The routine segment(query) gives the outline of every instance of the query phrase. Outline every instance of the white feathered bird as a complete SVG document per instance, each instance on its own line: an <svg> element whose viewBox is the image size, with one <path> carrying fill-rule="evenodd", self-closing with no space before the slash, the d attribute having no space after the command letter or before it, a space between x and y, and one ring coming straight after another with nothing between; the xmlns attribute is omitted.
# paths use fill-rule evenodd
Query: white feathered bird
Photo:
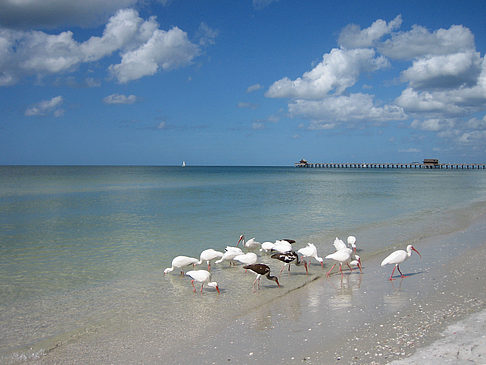
<svg viewBox="0 0 486 365"><path fill-rule="evenodd" d="M400 270L399 265L405 261L411 256L413 250L414 251L421 257L421 254L411 245L407 245L406 251L402 250L397 250L393 252L389 255L382 261L381 266L384 266L388 264L394 264L395 266L393 270L389 279L389 280L393 280L393 274L396 268L400 272L402 279L404 276L403 274Z"/></svg>

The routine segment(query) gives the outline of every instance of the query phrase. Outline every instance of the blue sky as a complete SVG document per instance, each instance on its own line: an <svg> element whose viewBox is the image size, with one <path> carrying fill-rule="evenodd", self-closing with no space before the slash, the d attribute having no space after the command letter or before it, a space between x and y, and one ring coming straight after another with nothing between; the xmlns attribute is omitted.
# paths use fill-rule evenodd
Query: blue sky
<svg viewBox="0 0 486 365"><path fill-rule="evenodd" d="M190 165L289 165L303 157L312 162L408 162L437 157L443 162L486 162L486 1L408 1L174 0L89 0L76 2L68 0L0 0L0 164L112 164L179 165L183 159Z"/></svg>

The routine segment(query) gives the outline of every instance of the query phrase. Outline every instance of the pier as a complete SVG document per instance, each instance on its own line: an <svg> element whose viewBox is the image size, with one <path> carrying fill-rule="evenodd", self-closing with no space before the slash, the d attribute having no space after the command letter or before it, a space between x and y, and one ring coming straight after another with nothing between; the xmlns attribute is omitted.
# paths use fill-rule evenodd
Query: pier
<svg viewBox="0 0 486 365"><path fill-rule="evenodd" d="M359 163L355 162L341 163L311 163L303 159L295 164L295 167L302 168L345 168L378 169L436 169L463 170L486 169L486 164L474 163L439 163L439 161L435 159L425 159L422 164L418 162L406 163L394 163L390 162L384 163Z"/></svg>

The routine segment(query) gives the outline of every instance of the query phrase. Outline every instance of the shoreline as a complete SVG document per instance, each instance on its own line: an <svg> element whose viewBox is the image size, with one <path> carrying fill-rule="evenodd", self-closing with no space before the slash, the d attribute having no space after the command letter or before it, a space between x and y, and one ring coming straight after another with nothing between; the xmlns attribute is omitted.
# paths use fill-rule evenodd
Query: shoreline
<svg viewBox="0 0 486 365"><path fill-rule="evenodd" d="M188 353L176 353L168 354L171 363L183 363L195 361L206 364L234 363L239 364L289 363L296 364L386 364L396 360L405 359L440 339L447 326L453 325L473 314L486 310L486 283L480 279L486 272L483 263L486 256L486 242L476 241L486 233L486 217L483 216L464 231L426 239L416 244L423 257L421 262L417 256L410 258L401 269L408 277L390 282L388 278L391 266L381 268L377 257L364 263L363 274L345 273L342 283L338 275L332 275L329 279L321 278L272 302L268 308L259 308L248 314L241 316L218 333L205 340L191 346L195 350ZM335 293L330 297L322 298L325 291ZM329 301L323 306L322 299Z"/></svg>
<svg viewBox="0 0 486 365"><path fill-rule="evenodd" d="M80 361L87 363L131 363L141 361L152 363L165 359L167 363L180 364L192 362L207 364L235 363L240 364L286 363L327 364L383 364L408 357L420 349L441 338L446 327L486 308L486 286L479 278L484 276L483 262L486 257L486 216L481 216L463 230L427 238L413 243L423 256L422 261L414 254L401 268L408 277L390 282L388 278L393 267L380 267L381 255L372 255L363 262L363 274L345 272L342 278L338 273L326 278L325 273L330 267L328 262L324 271L315 262L310 271L316 276L305 285L276 298L262 306L243 313L236 313L221 323L212 324L209 331L187 338L179 329L173 333L160 333L147 339L153 344L142 349L119 338L107 338L101 333L53 348L37 359L27 359L30 364L76 363ZM176 347L165 347L161 336L180 336Z"/></svg>

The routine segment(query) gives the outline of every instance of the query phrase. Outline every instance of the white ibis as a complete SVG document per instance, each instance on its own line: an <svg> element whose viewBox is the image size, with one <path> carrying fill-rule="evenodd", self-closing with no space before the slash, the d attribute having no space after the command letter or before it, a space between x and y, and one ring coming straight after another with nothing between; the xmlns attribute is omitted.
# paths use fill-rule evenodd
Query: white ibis
<svg viewBox="0 0 486 365"><path fill-rule="evenodd" d="M351 257L351 254L352 250L347 248L342 249L338 250L335 253L327 255L325 258L334 260L336 262L326 274L327 277L329 277L330 273L336 265L338 263L340 264L339 269L341 273L341 275L343 275L342 268L342 263L346 263L351 270L354 270L349 265L348 261Z"/></svg>
<svg viewBox="0 0 486 365"><path fill-rule="evenodd" d="M257 242L254 237L247 241L246 241L244 235L241 235L238 241L237 246L242 240L243 242L244 247L245 247L249 249L255 249L260 247L261 245L261 243Z"/></svg>
<svg viewBox="0 0 486 365"><path fill-rule="evenodd" d="M315 245L312 243L307 243L307 246L296 251L302 255L302 259L306 270L306 274L308 274L308 264L306 260L307 257L311 258L315 258L321 265L322 268L323 266L323 261L322 257L318 257L317 253L317 249Z"/></svg>
<svg viewBox="0 0 486 365"><path fill-rule="evenodd" d="M215 261L216 264L220 263L224 261L229 261L230 265L235 262L233 262L233 260L236 256L244 254L242 250L240 248L231 246L227 246L223 255L219 260Z"/></svg>
<svg viewBox="0 0 486 365"><path fill-rule="evenodd" d="M223 253L219 251L217 251L213 249L207 249L203 251L202 251L200 255L200 260L196 263L199 265L204 261L206 261L208 265L208 271L210 271L211 267L210 262L215 259L223 257Z"/></svg>
<svg viewBox="0 0 486 365"><path fill-rule="evenodd" d="M353 260L348 264L351 266L355 266L359 268L360 272L362 272L361 260L359 256L355 254L354 256L354 260Z"/></svg>
<svg viewBox="0 0 486 365"><path fill-rule="evenodd" d="M277 277L275 276L270 275L270 268L268 265L262 264L252 264L250 265L246 265L243 267L247 270L250 270L257 274L255 281L253 283L253 287L255 287L255 284L258 283L258 288L260 288L260 279L262 275L266 276L268 280L274 281L276 282L278 287L280 287L279 282Z"/></svg>
<svg viewBox="0 0 486 365"><path fill-rule="evenodd" d="M172 260L171 267L164 270L164 274L166 274L172 271L176 268L179 268L181 271L181 275L184 275L182 268L186 266L198 264L198 260L195 258L184 256L177 256Z"/></svg>
<svg viewBox="0 0 486 365"><path fill-rule="evenodd" d="M290 271L290 263L294 261L296 265L301 265L301 263L299 257L297 253L293 251L287 251L289 252L281 253L276 253L272 255L271 254L271 258L279 260L283 262L284 262L284 264L279 274L281 274L285 267L288 266L288 270Z"/></svg>
<svg viewBox="0 0 486 365"><path fill-rule="evenodd" d="M258 261L258 257L255 253L251 252L248 253L236 256L232 259L246 265L249 265L254 264Z"/></svg>
<svg viewBox="0 0 486 365"><path fill-rule="evenodd" d="M264 251L266 252L270 251L274 248L275 244L275 243L267 241L265 243L264 241L261 245L260 251Z"/></svg>
<svg viewBox="0 0 486 365"><path fill-rule="evenodd" d="M293 249L291 243L285 240L277 240L275 243L274 248L273 246L272 251L276 251L282 253L283 253L294 250Z"/></svg>
<svg viewBox="0 0 486 365"><path fill-rule="evenodd" d="M395 264L395 267L394 267L390 277L389 280L393 280L393 274L396 268L400 273L402 278L406 276L400 271L399 265L405 261L411 256L412 252L412 250L418 253L421 258L421 254L411 245L408 245L405 252L405 250L397 250L393 252L382 261L381 266L384 266L388 264Z"/></svg>
<svg viewBox="0 0 486 365"><path fill-rule="evenodd" d="M334 247L335 247L336 251L343 250L347 250L351 253L354 251L346 245L342 240L337 237L336 238L333 243Z"/></svg>
<svg viewBox="0 0 486 365"><path fill-rule="evenodd" d="M195 289L194 281L201 283L201 294L203 290L203 286L206 282L207 286L215 288L217 291L219 295L220 293L219 288L217 282L210 282L211 278L211 274L209 271L203 270L193 270L188 272L187 271L186 275L192 278L191 283L193 287L193 291L196 292L196 287Z"/></svg>
<svg viewBox="0 0 486 365"><path fill-rule="evenodd" d="M348 245L348 247L349 245L355 254L357 250L356 243L356 237L354 236L348 236L347 241Z"/></svg>

